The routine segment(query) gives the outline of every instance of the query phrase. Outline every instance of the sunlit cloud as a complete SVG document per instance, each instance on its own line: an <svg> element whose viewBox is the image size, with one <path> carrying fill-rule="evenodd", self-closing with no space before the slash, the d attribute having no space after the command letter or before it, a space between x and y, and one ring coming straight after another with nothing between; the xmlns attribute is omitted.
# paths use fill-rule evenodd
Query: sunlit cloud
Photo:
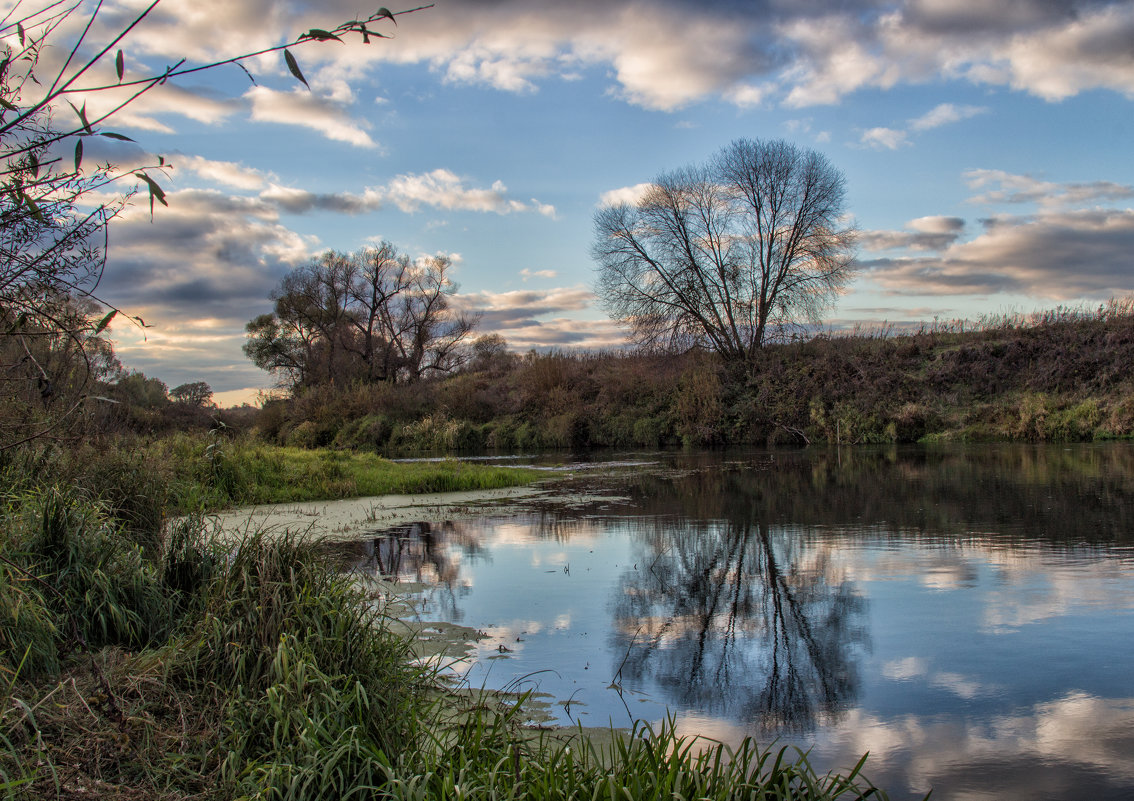
<svg viewBox="0 0 1134 801"><path fill-rule="evenodd" d="M490 212L501 214L534 211L545 216L555 216L555 207L532 200L531 204L507 198L507 187L500 181L496 181L487 189L466 186L463 179L448 169L436 169L430 172L417 174L409 173L397 176L380 189L375 190L376 196L408 213L416 212L423 206L447 210Z"/></svg>
<svg viewBox="0 0 1134 801"><path fill-rule="evenodd" d="M909 121L910 129L914 131L925 131L974 117L987 112L988 108L969 105L963 105L959 106L951 103L943 103L921 116Z"/></svg>
<svg viewBox="0 0 1134 801"><path fill-rule="evenodd" d="M463 310L480 315L480 330L485 333L498 333L505 337L510 347L515 350L558 348L608 349L622 347L626 341L626 332L610 320L591 320L580 314L592 309L595 299L591 290L579 286L545 290L517 290L497 293L485 291L461 294L456 298L458 306Z"/></svg>
<svg viewBox="0 0 1134 801"><path fill-rule="evenodd" d="M909 120L905 129L878 127L869 129L861 134L860 143L870 148L895 150L911 144L910 133L920 133L977 116L988 111L986 107L970 106L959 106L949 103L942 103L920 116Z"/></svg>
<svg viewBox="0 0 1134 801"><path fill-rule="evenodd" d="M1124 200L1134 198L1134 186L1105 181L1060 183L1046 181L1030 176L989 169L973 169L965 172L963 177L970 189L984 191L968 199L970 203L988 205L1033 203L1049 207L1065 207Z"/></svg>
<svg viewBox="0 0 1134 801"><path fill-rule="evenodd" d="M172 160L176 172L185 171L190 172L207 181L240 190L256 190L263 187L268 177L263 171L247 167L235 162L210 160L199 156L179 155Z"/></svg>
<svg viewBox="0 0 1134 801"><path fill-rule="evenodd" d="M296 54L318 91L342 103L345 84L317 77L326 67L357 76L383 62L428 64L449 83L485 85L504 92L531 93L548 80L576 80L584 69L606 70L611 78L610 94L646 108L673 111L713 96L744 108L776 103L799 107L835 103L851 92L945 78L1009 87L1054 101L1097 88L1134 96L1134 62L1127 46L1134 34L1134 8L1127 1L1079 4L943 2L916 0L881 5L864 0L840 4L774 4L758 10L726 0L676 0L644 6L635 0L584 0L578 3L532 5L521 0L501 0L488 4L454 0L442 11L429 9L401 18L393 40L303 45ZM344 0L298 2L285 7L264 0L205 6L188 0L167 0L154 11L128 49L132 59L154 64L186 57L199 62L275 45L311 27L328 27L355 16L358 9ZM312 126L335 139L370 148L369 135L357 122L325 114ZM973 107L943 105L915 123L923 130L980 113ZM247 66L256 74L288 79L282 56L274 52L251 60ZM296 105L254 96L256 118L277 120ZM108 3L107 28L124 19L131 2ZM134 124L165 125L139 111ZM206 97L202 89L185 89L188 93Z"/></svg>
<svg viewBox="0 0 1134 801"><path fill-rule="evenodd" d="M606 191L600 195L598 206L634 205L640 201L645 194L654 184L647 182Z"/></svg>
<svg viewBox="0 0 1134 801"><path fill-rule="evenodd" d="M363 120L351 118L345 111L342 104L333 99L320 97L303 88L283 92L273 90L263 86L254 86L243 95L251 103L251 120L306 127L318 131L331 140L344 142L358 147L375 148L376 144L364 129L370 125Z"/></svg>
<svg viewBox="0 0 1134 801"><path fill-rule="evenodd" d="M558 276L556 270L530 270L524 267L520 272L523 281L527 281L532 278L543 278L552 279Z"/></svg>
<svg viewBox="0 0 1134 801"><path fill-rule="evenodd" d="M905 131L882 127L876 127L864 131L859 139L863 145L877 149L884 149L895 150L911 144Z"/></svg>
<svg viewBox="0 0 1134 801"><path fill-rule="evenodd" d="M544 216L555 218L555 208L534 199L527 203L510 198L502 182L496 181L488 188L469 187L460 176L447 169L437 169L423 174L408 173L396 176L384 185L365 188L362 192L316 193L304 189L273 184L259 194L261 200L291 214L304 214L316 211L325 211L353 215L376 210L391 205L406 213L415 213L426 207L448 211L465 211L502 214L534 212Z"/></svg>
<svg viewBox="0 0 1134 801"><path fill-rule="evenodd" d="M865 231L860 234L860 245L864 250L872 252L906 248L916 250L941 250L957 241L964 231L965 222L962 218L942 216L929 216L912 220L906 224L907 231Z"/></svg>
<svg viewBox="0 0 1134 801"><path fill-rule="evenodd" d="M986 220L984 233L970 241L952 244L935 257L884 259L862 262L866 276L886 291L901 294L982 294L1006 292L1037 298L1061 301L1079 298L1104 299L1134 292L1134 276L1130 269L1130 254L1134 248L1134 209L1101 209L1063 212L1046 212L1030 217L1003 216Z"/></svg>

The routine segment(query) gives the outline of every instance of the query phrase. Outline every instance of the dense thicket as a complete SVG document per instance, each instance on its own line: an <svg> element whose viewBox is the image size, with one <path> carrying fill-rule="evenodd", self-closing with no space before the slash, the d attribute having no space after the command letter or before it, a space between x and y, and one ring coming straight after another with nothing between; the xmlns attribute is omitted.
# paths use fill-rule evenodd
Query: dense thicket
<svg viewBox="0 0 1134 801"><path fill-rule="evenodd" d="M1134 305L1127 301L1107 304L1094 311L1058 310L1044 315L936 325L906 335L883 331L843 336L825 336L763 348L754 356L753 371L733 370L712 354L692 350L680 357L617 353L596 354L532 353L519 357L496 351L476 360L461 374L412 386L314 387L265 406L256 424L268 439L292 444L375 448L387 452L552 448L645 447L688 445L901 442L936 439L1049 441L1123 437L1134 435Z"/></svg>

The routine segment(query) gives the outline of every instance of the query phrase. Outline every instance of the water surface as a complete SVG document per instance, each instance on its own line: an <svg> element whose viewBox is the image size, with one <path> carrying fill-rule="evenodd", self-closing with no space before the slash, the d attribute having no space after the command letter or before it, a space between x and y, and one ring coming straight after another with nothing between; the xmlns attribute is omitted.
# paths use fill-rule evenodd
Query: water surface
<svg viewBox="0 0 1134 801"><path fill-rule="evenodd" d="M559 490L580 502L473 520L424 520L364 536L352 548L362 568L425 585L422 618L466 625L481 633L471 661L456 666L473 686L535 688L556 698L558 720L593 725L674 718L680 730L735 742L745 735L808 747L820 769L847 768L868 750L867 775L898 799L919 797L933 787L935 799L1131 799L1134 787L1134 446L1111 444L1067 447L985 447L615 456L623 464L610 474L582 470Z"/></svg>

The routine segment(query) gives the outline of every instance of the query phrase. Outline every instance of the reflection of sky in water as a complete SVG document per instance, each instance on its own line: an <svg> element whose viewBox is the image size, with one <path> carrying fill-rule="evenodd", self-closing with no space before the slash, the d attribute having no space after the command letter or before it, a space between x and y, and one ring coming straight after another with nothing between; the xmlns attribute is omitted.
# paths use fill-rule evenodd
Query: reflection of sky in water
<svg viewBox="0 0 1134 801"><path fill-rule="evenodd" d="M847 767L868 750L867 775L900 800L934 788L934 799L1130 799L1134 795L1134 561L1125 545L1054 545L981 534L947 537L871 524L753 525L741 514L728 525L664 515L611 517L608 511L600 517L557 521L550 536L546 519L520 518L460 524L460 532L434 545L457 569L428 590L424 619L448 619L484 632L465 676L472 686L535 688L571 705L559 707L561 721L624 725L633 717L659 722L671 709L681 730L733 741L748 733L810 747L820 769ZM785 679L774 687L766 675L778 665ZM681 681L701 683L693 692Z"/></svg>

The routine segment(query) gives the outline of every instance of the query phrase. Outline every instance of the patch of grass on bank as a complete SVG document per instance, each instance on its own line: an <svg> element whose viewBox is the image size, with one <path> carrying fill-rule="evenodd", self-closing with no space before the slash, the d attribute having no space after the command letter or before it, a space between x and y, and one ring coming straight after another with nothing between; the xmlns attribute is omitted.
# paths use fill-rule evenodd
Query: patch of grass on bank
<svg viewBox="0 0 1134 801"><path fill-rule="evenodd" d="M462 462L452 459L424 462L394 462L371 453L275 446L232 439L213 433L209 438L178 436L159 441L156 445L173 466L178 505L183 510L247 504L296 502L394 494L408 494L493 489L523 485L548 477L545 471Z"/></svg>
<svg viewBox="0 0 1134 801"><path fill-rule="evenodd" d="M795 752L761 750L749 741L735 752L719 744L703 750L669 730L637 730L603 747L546 736L535 739L516 724L521 717L515 706L465 702L447 692L434 674L412 662L410 643L394 631L366 585L340 572L316 543L299 538L250 536L223 546L212 540L199 519L185 518L158 545L142 550L133 534L101 504L71 487L47 487L0 495L0 797L16 799L99 797L108 801L394 799L524 799L665 798L843 799L886 798L857 773L820 776Z"/></svg>

